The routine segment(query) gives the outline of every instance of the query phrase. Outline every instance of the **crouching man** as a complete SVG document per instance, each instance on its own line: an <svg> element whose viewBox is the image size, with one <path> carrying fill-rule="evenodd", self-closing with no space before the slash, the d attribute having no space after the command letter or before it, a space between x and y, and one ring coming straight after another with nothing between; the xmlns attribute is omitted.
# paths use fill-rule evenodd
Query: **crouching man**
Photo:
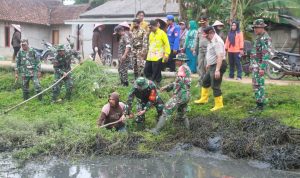
<svg viewBox="0 0 300 178"><path fill-rule="evenodd" d="M126 131L125 122L124 124L125 117L124 112L125 114L126 105L122 102L119 101L119 94L116 92L114 92L109 95L108 103L107 104L103 106L100 116L97 123L99 127L111 123L116 122L116 123L106 126L107 129L111 129L115 128L118 131Z"/></svg>
<svg viewBox="0 0 300 178"><path fill-rule="evenodd" d="M189 121L185 114L187 111L188 103L190 99L191 76L191 72L185 61L187 61L186 55L181 53L177 55L174 59L177 67L179 67L176 76L175 82L172 83L166 86L161 88L161 91L172 91L173 89L173 95L165 105L163 110L163 114L161 115L157 124L155 128L149 131L154 134L158 134L165 124L167 118L171 116L174 111L177 110L177 114L175 118L175 121L179 121L183 122L186 128L189 129Z"/></svg>

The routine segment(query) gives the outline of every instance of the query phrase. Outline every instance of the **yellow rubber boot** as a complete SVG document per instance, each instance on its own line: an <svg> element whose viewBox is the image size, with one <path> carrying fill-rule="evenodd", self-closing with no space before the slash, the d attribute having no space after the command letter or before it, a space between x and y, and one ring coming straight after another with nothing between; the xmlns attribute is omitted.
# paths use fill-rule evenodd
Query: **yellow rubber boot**
<svg viewBox="0 0 300 178"><path fill-rule="evenodd" d="M209 88L206 88L202 87L200 92L200 96L201 96L199 100L195 100L194 103L199 104L204 104L208 102L209 94Z"/></svg>
<svg viewBox="0 0 300 178"><path fill-rule="evenodd" d="M215 106L209 111L215 111L220 109L224 107L223 104L223 97L221 96L217 97L215 97Z"/></svg>

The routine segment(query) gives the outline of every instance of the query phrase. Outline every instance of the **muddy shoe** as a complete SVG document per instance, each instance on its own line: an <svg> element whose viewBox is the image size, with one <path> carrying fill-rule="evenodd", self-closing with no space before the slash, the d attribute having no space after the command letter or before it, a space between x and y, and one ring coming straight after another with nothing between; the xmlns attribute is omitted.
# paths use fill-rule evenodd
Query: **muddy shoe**
<svg viewBox="0 0 300 178"><path fill-rule="evenodd" d="M257 103L257 106L254 108L248 111L250 114L261 113L264 109L263 103Z"/></svg>
<svg viewBox="0 0 300 178"><path fill-rule="evenodd" d="M59 100L53 100L52 99L51 104L60 103L64 100L60 99L57 99Z"/></svg>
<svg viewBox="0 0 300 178"><path fill-rule="evenodd" d="M159 135L159 133L156 128L154 128L150 130L147 130L154 135Z"/></svg>

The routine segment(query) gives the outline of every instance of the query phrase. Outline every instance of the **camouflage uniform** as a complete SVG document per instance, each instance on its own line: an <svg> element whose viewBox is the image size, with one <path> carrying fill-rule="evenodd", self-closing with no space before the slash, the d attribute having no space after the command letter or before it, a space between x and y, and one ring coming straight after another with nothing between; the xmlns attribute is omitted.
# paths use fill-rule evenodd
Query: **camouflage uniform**
<svg viewBox="0 0 300 178"><path fill-rule="evenodd" d="M252 52L251 50L250 60L252 72L252 84L255 95L257 106L258 107L262 108L264 104L266 99L265 96L265 87L264 85L265 79L264 75L260 76L259 71L260 70L266 71L267 64L267 60L269 60L270 59L272 47L271 46L271 39L267 32L264 32L264 33L258 36L255 41L253 47ZM266 26L263 21L262 19L257 19L259 20L254 21L254 27L258 27L257 28Z"/></svg>
<svg viewBox="0 0 300 178"><path fill-rule="evenodd" d="M119 64L118 70L121 82L124 85L128 85L128 72L129 58L130 54L129 53L124 61L123 62L121 58L123 54L124 54L127 47L131 48L131 33L129 32L125 32L125 33L121 38L119 42L118 54L119 62L118 60Z"/></svg>
<svg viewBox="0 0 300 178"><path fill-rule="evenodd" d="M186 63L179 67L177 72L175 82L172 83L164 87L166 91L170 91L173 90L173 95L165 105L162 116L159 119L159 121L156 127L157 128L152 129L152 133L157 133L164 125L166 121L172 114L175 110L177 110L177 114L175 118L175 121L183 121L185 125L186 128L189 128L189 123L188 118L185 117L185 113L187 112L188 103L190 99L191 76L191 71L187 65ZM181 60L183 60L187 58L182 59L178 57L174 59ZM182 54L177 55L177 56L182 55L186 55Z"/></svg>
<svg viewBox="0 0 300 178"><path fill-rule="evenodd" d="M144 61L145 56L142 55L147 53L147 32L141 28L135 29L134 27L132 30L132 50L131 48L132 61L134 62L134 66L133 66L135 78L136 80L138 77L143 75L143 71L145 64L145 59Z"/></svg>
<svg viewBox="0 0 300 178"><path fill-rule="evenodd" d="M54 83L56 82L63 77L64 73L66 73L70 71L71 69L72 56L71 54L66 52L65 55L62 56L58 54L57 55L53 61L53 66L55 71L54 76L55 80ZM73 87L73 80L71 74L68 74L63 80L65 84L66 92L66 99L70 100L71 98L71 94ZM56 102L58 95L59 97L62 82L59 82L58 84L53 87L53 92L52 101ZM57 49L60 50L64 50L62 46L61 46Z"/></svg>
<svg viewBox="0 0 300 178"><path fill-rule="evenodd" d="M200 27L198 30L197 38L194 45L196 47L198 47L198 62L197 60L198 67L197 65L198 73L200 78L199 79L199 85L202 86L202 81L204 76L206 72L206 56L208 41L205 36L204 38L203 35L203 27Z"/></svg>
<svg viewBox="0 0 300 178"><path fill-rule="evenodd" d="M137 99L137 112L145 110L146 111L147 111L153 106L155 106L157 111L158 117L162 114L164 103L161 98L158 94L156 86L153 82L142 77L140 77L134 82L134 87L130 90L127 102L128 107L127 110L127 115L129 115L131 111L134 98L135 96ZM136 122L139 130L140 129L144 129L145 114L136 117Z"/></svg>
<svg viewBox="0 0 300 178"><path fill-rule="evenodd" d="M32 48L29 48L28 51L20 50L18 54L17 53L16 70L17 70L19 75L21 75L22 79L23 99L26 100L29 98L29 83L31 79L34 83L34 86L36 93L40 93L42 90L38 76L38 75L40 68L40 61L35 52ZM39 100L41 100L43 95L39 95Z"/></svg>

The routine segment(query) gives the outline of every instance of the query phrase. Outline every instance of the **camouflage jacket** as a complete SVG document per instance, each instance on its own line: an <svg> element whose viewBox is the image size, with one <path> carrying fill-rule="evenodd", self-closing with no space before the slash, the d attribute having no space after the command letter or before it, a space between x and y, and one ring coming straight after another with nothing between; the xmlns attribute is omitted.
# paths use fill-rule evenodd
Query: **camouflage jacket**
<svg viewBox="0 0 300 178"><path fill-rule="evenodd" d="M258 67L262 70L265 70L267 66L267 59L268 61L271 57L272 46L271 44L272 42L270 37L266 31L265 33L257 37L257 38L254 43L251 53L250 57L250 61L253 68Z"/></svg>
<svg viewBox="0 0 300 178"><path fill-rule="evenodd" d="M157 99L160 98L158 94L156 85L152 81L148 80L148 87L142 91L138 90L138 86L135 86L130 90L127 102L128 107L127 108L127 113L129 114L132 108L132 104L133 104L134 97L136 97L138 102L144 104L145 104L144 110L146 110L146 111L151 108L152 105L155 104ZM150 92L155 93L155 100L153 101L152 102L149 98L151 94L152 93Z"/></svg>
<svg viewBox="0 0 300 178"><path fill-rule="evenodd" d="M28 51L20 50L18 54L17 53L16 65L16 69L20 75L21 74L23 76L37 76L41 66L39 58L36 55L35 51L31 48L30 47Z"/></svg>
<svg viewBox="0 0 300 178"><path fill-rule="evenodd" d="M206 52L207 50L208 40L203 35L204 31L203 33L203 29L205 28L202 27L198 28L197 35L197 37L195 41L194 40L194 44L193 46L197 49L198 47L200 53L201 50L202 52Z"/></svg>
<svg viewBox="0 0 300 178"><path fill-rule="evenodd" d="M65 71L66 73L70 71L71 69L72 56L71 54L66 52L64 56L60 56L58 53L55 58L54 60L53 58L52 64L53 62L53 67L55 71L56 75L57 74L63 75Z"/></svg>
<svg viewBox="0 0 300 178"><path fill-rule="evenodd" d="M172 83L166 86L166 90L169 91L173 90L173 97L175 97L179 103L186 103L189 101L190 97L191 78L191 71L187 65L186 63L184 64L178 68L178 70L176 74L176 77L175 82Z"/></svg>
<svg viewBox="0 0 300 178"><path fill-rule="evenodd" d="M147 32L141 28L137 29L133 28L132 31L132 47L135 51L135 49L140 49L145 53L146 53L147 47L147 41L148 43L147 36Z"/></svg>
<svg viewBox="0 0 300 178"><path fill-rule="evenodd" d="M133 47L131 45L132 36L130 32L124 32L126 33L122 36L121 37L119 42L118 55L121 56L124 54L127 47L129 48Z"/></svg>

